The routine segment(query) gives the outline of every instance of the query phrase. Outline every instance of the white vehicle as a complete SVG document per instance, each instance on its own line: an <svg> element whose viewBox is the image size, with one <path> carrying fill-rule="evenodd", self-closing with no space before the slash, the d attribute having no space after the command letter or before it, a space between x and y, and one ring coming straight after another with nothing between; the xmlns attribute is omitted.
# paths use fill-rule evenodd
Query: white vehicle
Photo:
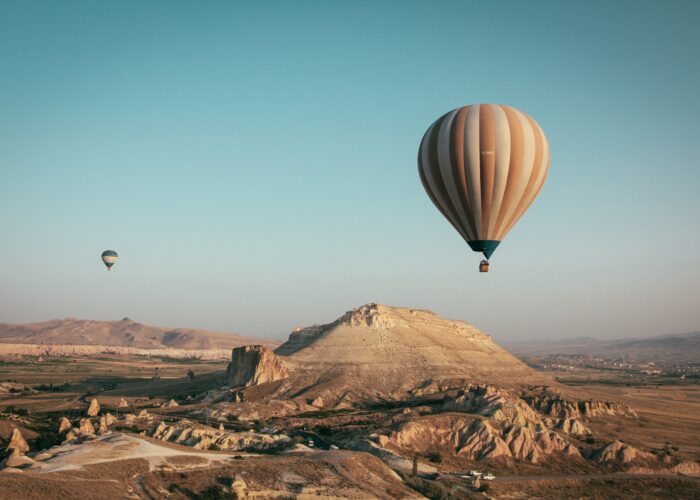
<svg viewBox="0 0 700 500"><path fill-rule="evenodd" d="M331 444L330 447L331 450L339 450L339 447L335 445Z"/></svg>
<svg viewBox="0 0 700 500"><path fill-rule="evenodd" d="M490 473L485 473L482 478L485 480L493 480L496 478L494 474Z"/></svg>
<svg viewBox="0 0 700 500"><path fill-rule="evenodd" d="M315 444L313 440L309 440L308 442L308 446L310 447L314 447L315 445Z"/></svg>
<svg viewBox="0 0 700 500"><path fill-rule="evenodd" d="M471 470L469 473L470 476L473 477L480 478L482 477L482 473L478 471L474 470Z"/></svg>

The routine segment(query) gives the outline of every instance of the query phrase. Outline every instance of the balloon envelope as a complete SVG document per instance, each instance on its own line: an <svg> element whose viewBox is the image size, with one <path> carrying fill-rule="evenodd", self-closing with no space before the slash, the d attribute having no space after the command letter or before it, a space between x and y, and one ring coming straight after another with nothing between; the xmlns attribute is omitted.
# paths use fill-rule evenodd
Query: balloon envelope
<svg viewBox="0 0 700 500"><path fill-rule="evenodd" d="M112 250L107 250L102 253L101 257L103 262L106 266L109 271L114 264L115 264L118 258L118 254Z"/></svg>
<svg viewBox="0 0 700 500"><path fill-rule="evenodd" d="M549 170L549 147L546 137L537 123L526 114L509 106L488 104L477 104L459 108L445 114L430 126L422 139L418 154L418 170L424 188L436 207L455 228L475 252L481 252L488 258L514 225L527 210L541 190Z"/></svg>

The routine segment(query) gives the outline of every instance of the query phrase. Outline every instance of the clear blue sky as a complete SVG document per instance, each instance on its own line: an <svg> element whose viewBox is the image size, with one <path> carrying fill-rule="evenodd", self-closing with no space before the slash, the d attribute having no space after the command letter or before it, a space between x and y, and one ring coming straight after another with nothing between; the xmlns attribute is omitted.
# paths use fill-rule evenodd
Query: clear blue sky
<svg viewBox="0 0 700 500"><path fill-rule="evenodd" d="M71 316L98 319L130 318L164 326L189 326L281 338L295 326L331 320L351 308L370 301L431 309L444 316L467 320L502 341L594 335L602 338L700 330L700 5L697 1L457 2L394 1L197 2L1 1L0 6L0 322L24 322ZM478 258L429 202L417 175L416 154L421 135L435 118L456 106L484 102L509 104L537 119L551 142L551 171L540 197L495 253L489 275L476 273ZM98 257L107 248L119 251L120 262L108 274Z"/></svg>

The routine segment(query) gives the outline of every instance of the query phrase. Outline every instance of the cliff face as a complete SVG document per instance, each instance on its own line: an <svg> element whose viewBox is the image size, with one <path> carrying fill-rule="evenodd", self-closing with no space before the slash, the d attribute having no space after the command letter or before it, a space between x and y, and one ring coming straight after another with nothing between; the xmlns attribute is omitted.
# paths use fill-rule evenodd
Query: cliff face
<svg viewBox="0 0 700 500"><path fill-rule="evenodd" d="M235 348L232 352L232 360L227 369L227 381L229 386L244 386L248 387L268 382L272 382L284 379L289 376L289 372L285 362L277 356L269 349L260 345L251 345Z"/></svg>

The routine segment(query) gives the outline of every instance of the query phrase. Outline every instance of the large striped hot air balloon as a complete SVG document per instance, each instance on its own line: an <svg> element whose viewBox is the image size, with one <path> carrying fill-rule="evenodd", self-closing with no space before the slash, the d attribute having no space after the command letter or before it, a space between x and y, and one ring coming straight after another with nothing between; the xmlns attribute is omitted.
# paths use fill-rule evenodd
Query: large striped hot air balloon
<svg viewBox="0 0 700 500"><path fill-rule="evenodd" d="M423 186L434 204L454 227L474 251L482 253L488 260L499 244L532 203L542 188L549 170L549 148L547 140L539 125L525 113L505 105L477 104L455 109L442 116L429 127L422 140L418 155L418 169ZM488 271L488 261L482 261L481 271Z"/></svg>
<svg viewBox="0 0 700 500"><path fill-rule="evenodd" d="M101 257L103 262L106 266L109 271L114 264L115 264L118 258L118 254L112 250L107 250L102 253Z"/></svg>

